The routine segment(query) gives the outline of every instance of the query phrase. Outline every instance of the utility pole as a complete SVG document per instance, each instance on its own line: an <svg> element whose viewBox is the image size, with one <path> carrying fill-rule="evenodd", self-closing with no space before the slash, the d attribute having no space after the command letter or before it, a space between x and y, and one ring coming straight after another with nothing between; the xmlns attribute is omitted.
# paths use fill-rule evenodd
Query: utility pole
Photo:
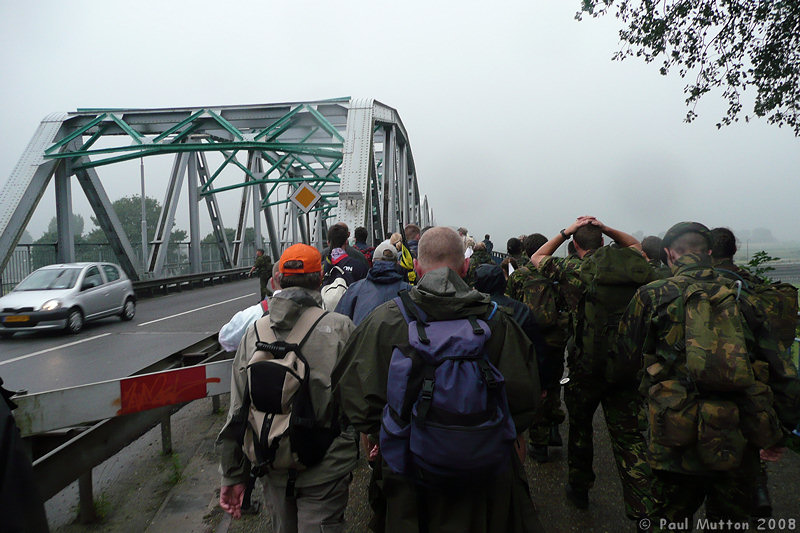
<svg viewBox="0 0 800 533"><path fill-rule="evenodd" d="M145 200L145 178L143 158L140 158L141 197L141 239L143 275L146 273L148 260L147 255L148 250L147 241L146 201Z"/></svg>

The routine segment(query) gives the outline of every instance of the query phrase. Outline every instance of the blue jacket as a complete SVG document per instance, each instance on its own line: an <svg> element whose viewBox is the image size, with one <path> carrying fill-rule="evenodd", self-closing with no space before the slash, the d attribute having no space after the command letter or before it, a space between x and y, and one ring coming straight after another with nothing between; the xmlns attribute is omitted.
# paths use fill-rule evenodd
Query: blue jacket
<svg viewBox="0 0 800 533"><path fill-rule="evenodd" d="M410 285L404 281L404 273L394 262L382 261L374 261L373 267L369 271L366 278L350 285L335 308L335 312L349 316L353 321L357 325L367 317L375 308L397 296L400 291L410 289Z"/></svg>

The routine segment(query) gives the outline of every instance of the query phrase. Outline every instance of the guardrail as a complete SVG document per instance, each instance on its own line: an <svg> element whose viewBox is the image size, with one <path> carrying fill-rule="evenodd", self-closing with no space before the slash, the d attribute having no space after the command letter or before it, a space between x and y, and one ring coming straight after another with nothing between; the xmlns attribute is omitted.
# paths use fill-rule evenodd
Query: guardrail
<svg viewBox="0 0 800 533"><path fill-rule="evenodd" d="M95 511L92 490L92 469L113 456L156 426L161 425L162 451L165 455L172 452L170 417L189 402L202 397L212 397L213 412L217 412L220 407L218 395L228 392L231 354L224 351L217 342L216 335L212 335L137 372L130 378L73 388L13 397L20 407L14 413L21 431L30 445L35 458L33 464L34 474L41 496L47 501L77 479L79 484L79 520L84 523L95 521ZM71 402L61 402L68 396L74 396L75 390L93 387L102 394L118 383L125 382L136 384L140 380L148 382L142 384L144 398L128 395L128 407L124 407L125 400L107 402L117 413L102 414L103 405L93 407L91 398L82 398L84 421L96 420L103 417L114 416L93 425L85 425L30 436L33 432L54 430L78 421L80 417L72 416L72 420L58 421L59 409L82 411ZM204 371L215 366L215 373L229 377L203 380L219 384L214 388L196 395L187 394L184 383L169 379L168 374L196 368Z"/></svg>
<svg viewBox="0 0 800 533"><path fill-rule="evenodd" d="M153 296L158 293L162 294L166 294L172 291L180 291L184 289L191 289L197 286L202 287L228 281L245 278L250 269L249 267L232 269L214 272L204 272L167 278L156 279L137 281L133 282L133 287L135 292L138 297L149 296Z"/></svg>

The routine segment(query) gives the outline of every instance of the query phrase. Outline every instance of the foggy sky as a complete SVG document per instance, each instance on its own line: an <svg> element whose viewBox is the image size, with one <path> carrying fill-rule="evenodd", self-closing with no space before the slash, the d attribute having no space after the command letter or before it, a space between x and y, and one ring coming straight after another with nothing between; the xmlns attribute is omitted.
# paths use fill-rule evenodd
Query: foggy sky
<svg viewBox="0 0 800 533"><path fill-rule="evenodd" d="M659 76L656 65L610 59L618 47L616 18L574 21L580 0L497 2L405 2L388 6L375 2L267 2L227 4L216 2L0 2L0 143L0 183L4 183L43 117L52 112L88 107L162 107L228 105L323 99L343 96L372 97L398 110L409 134L422 194L426 194L439 224L467 227L477 237L489 232L500 250L508 237L537 231L550 236L580 215L591 213L615 228L657 235L676 221L690 219L740 229L768 227L778 239L797 240L795 219L800 188L800 141L792 133L757 120L717 130L715 125L726 109L718 94L707 95L696 109L701 118L685 125L684 82L677 75ZM111 200L139 192L138 173L113 171L98 169ZM53 193L47 192L27 230L37 239L55 214ZM162 200L167 176L147 161L148 195ZM234 224L240 197L236 193L219 196L228 227ZM90 210L77 183L72 182L75 211L83 214L90 230ZM179 208L177 227L188 228L186 209ZM201 214L203 235L211 229ZM753 108L746 92L744 110Z"/></svg>

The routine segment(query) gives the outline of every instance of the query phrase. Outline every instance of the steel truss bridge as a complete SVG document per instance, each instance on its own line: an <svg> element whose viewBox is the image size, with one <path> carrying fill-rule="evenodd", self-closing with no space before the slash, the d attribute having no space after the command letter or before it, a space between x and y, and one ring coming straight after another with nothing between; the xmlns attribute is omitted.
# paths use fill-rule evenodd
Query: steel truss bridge
<svg viewBox="0 0 800 533"><path fill-rule="evenodd" d="M0 270L1 274L52 177L54 176L59 263L76 260L72 224L72 177L76 177L124 271L133 279L162 276L175 215L184 181L188 192L191 272L200 272L200 204L204 201L225 269L240 266L245 229L251 221L258 245L262 242L262 215L272 256L278 257L286 243L305 241L320 246L330 220L345 222L351 229L364 225L376 241L409 221L425 226L435 223L426 197L421 196L408 135L396 110L372 99L339 98L330 100L253 105L155 109L86 109L49 115L41 123L0 194ZM154 238L149 243L146 263L139 260L114 211L100 177L104 167L152 156L166 156L172 161ZM233 242L228 242L217 198L218 193L240 188L241 199ZM322 197L306 218L289 198L304 183L314 188ZM220 185L222 175L235 175L234 182Z"/></svg>

